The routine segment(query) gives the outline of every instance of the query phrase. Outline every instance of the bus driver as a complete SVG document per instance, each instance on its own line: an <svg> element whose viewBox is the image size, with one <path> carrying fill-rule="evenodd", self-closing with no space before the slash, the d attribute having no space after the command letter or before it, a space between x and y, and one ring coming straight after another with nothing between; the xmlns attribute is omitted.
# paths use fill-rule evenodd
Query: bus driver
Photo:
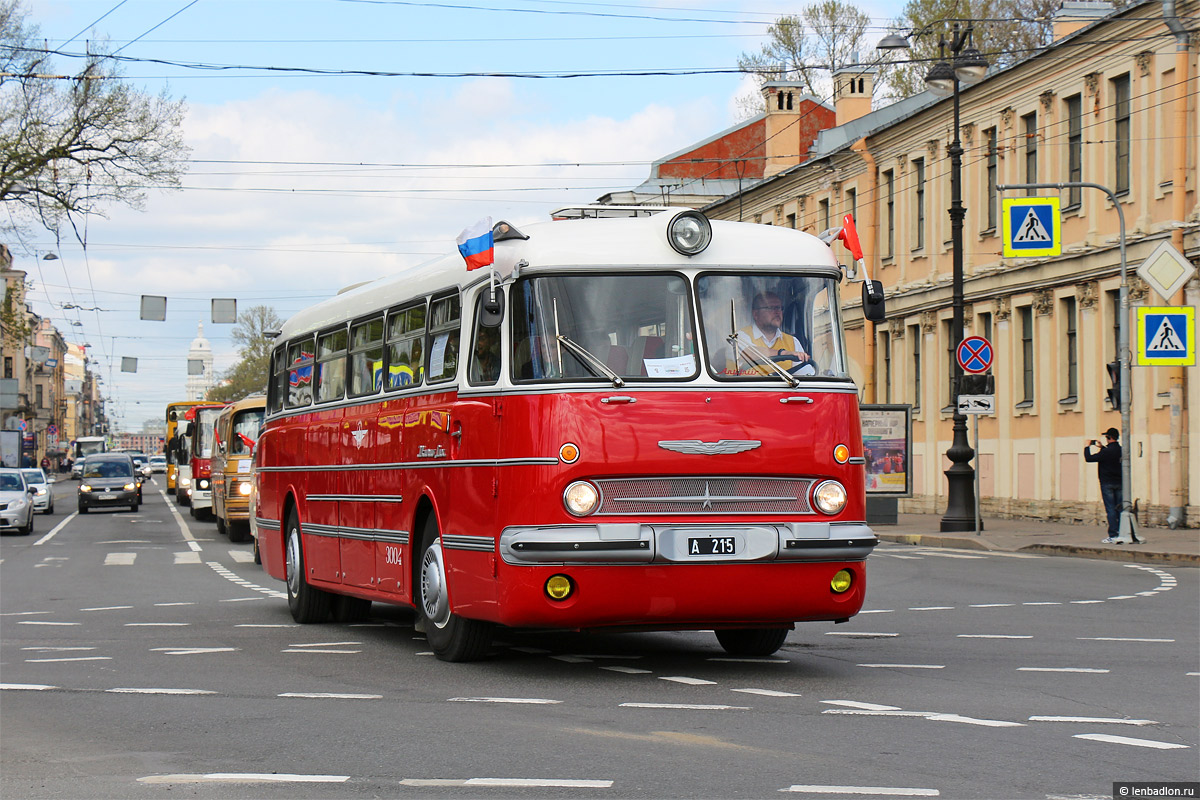
<svg viewBox="0 0 1200 800"><path fill-rule="evenodd" d="M809 356L792 335L782 331L783 304L781 298L773 292L759 292L752 301L752 324L739 330L738 337L739 356L746 348L752 345L764 356L776 361L784 370L793 371L798 375L813 375L816 371ZM761 374L767 371L765 367L754 363L743 363L740 374ZM738 374L735 363L727 363L727 373ZM790 359L778 358L789 355Z"/></svg>

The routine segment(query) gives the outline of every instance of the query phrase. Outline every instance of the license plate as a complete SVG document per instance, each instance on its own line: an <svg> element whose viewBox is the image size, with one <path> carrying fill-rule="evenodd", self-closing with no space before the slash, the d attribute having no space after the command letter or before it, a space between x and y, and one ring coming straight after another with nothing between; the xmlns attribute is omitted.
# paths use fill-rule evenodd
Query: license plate
<svg viewBox="0 0 1200 800"><path fill-rule="evenodd" d="M102 493L97 495L97 499L102 500L110 500L115 499L116 495L112 493Z"/></svg>
<svg viewBox="0 0 1200 800"><path fill-rule="evenodd" d="M699 555L736 555L736 539L732 535L722 537L692 537L688 539L688 555L692 556Z"/></svg>

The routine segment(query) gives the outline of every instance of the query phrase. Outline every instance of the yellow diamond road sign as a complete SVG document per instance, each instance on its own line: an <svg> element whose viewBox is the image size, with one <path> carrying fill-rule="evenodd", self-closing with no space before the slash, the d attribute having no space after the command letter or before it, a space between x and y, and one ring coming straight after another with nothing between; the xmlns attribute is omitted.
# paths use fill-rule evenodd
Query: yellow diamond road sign
<svg viewBox="0 0 1200 800"><path fill-rule="evenodd" d="M1029 257L1056 256L1061 254L1061 226L1060 197L1027 197L1023 198L1007 198L1002 201L1002 240L1004 257Z"/></svg>
<svg viewBox="0 0 1200 800"><path fill-rule="evenodd" d="M1137 269L1137 274L1145 280L1165 301L1170 302L1172 297L1196 272L1196 268L1168 241L1163 241Z"/></svg>

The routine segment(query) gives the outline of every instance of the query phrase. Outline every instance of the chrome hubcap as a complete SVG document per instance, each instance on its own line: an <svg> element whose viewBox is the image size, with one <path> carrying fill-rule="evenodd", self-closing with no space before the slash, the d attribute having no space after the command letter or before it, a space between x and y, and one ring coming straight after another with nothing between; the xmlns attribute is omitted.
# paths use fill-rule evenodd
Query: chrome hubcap
<svg viewBox="0 0 1200 800"><path fill-rule="evenodd" d="M436 627L441 628L447 624L450 616L448 599L445 587L445 575L442 559L440 540L430 546L423 556L421 568L421 601L424 614Z"/></svg>
<svg viewBox="0 0 1200 800"><path fill-rule="evenodd" d="M286 566L287 573L286 578L287 587L290 595L296 596L299 591L301 578L300 573L300 539L298 530L292 528L289 532L287 545Z"/></svg>

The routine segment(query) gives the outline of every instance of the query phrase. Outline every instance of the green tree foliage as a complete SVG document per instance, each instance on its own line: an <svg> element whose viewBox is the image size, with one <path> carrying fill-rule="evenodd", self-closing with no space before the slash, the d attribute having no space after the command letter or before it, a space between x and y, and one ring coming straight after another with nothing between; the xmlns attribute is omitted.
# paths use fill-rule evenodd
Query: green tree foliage
<svg viewBox="0 0 1200 800"><path fill-rule="evenodd" d="M72 214L102 214L103 207L115 203L142 208L148 188L178 188L188 153L180 130L185 107L163 95L152 97L129 86L122 79L117 61L102 51L87 53L77 74L57 75L49 52L37 37L37 28L26 25L27 12L19 0L0 0L0 202L4 206L0 231L18 233L35 224L56 233Z"/></svg>
<svg viewBox="0 0 1200 800"><path fill-rule="evenodd" d="M1051 16L1058 5L1057 0L909 0L894 25L898 31L908 34L912 49L898 52L882 72L880 82L884 88L884 95L895 100L925 91L924 79L932 64L941 58L938 40L943 33L949 43L953 20L973 20L973 44L992 65L1004 67L1023 59L1051 41L1052 29ZM948 49L944 58L951 59Z"/></svg>
<svg viewBox="0 0 1200 800"><path fill-rule="evenodd" d="M805 7L800 14L780 17L768 28L768 40L757 53L746 53L739 57L738 66L742 71L755 75L760 84L780 80L798 81L804 85L806 92L820 98L829 95L827 78L832 70L859 61L859 53L865 53L868 47L864 37L871 18L855 5L841 0L821 0ZM763 110L759 96L757 111Z"/></svg>
<svg viewBox="0 0 1200 800"><path fill-rule="evenodd" d="M258 305L239 313L237 322L231 333L231 338L238 347L241 360L223 375L218 385L208 392L207 399L229 402L254 394L266 392L271 350L275 339L272 335L281 328L283 321L271 307Z"/></svg>

